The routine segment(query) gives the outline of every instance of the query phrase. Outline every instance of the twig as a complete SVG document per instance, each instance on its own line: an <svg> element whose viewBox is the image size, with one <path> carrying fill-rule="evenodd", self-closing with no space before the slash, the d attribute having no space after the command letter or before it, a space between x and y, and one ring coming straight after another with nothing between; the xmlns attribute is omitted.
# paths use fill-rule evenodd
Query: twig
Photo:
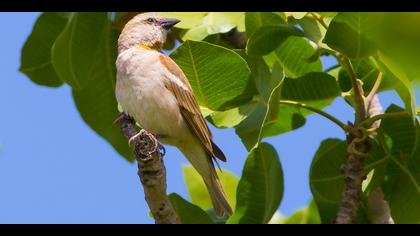
<svg viewBox="0 0 420 236"><path fill-rule="evenodd" d="M156 224L176 224L180 222L178 217L166 194L166 171L159 148L159 144L155 137L143 129L138 139L134 140L134 154L138 164L138 174L144 189L145 198L152 213ZM137 134L134 120L125 114L121 114L117 121L120 124L122 132L128 141L132 137Z"/></svg>
<svg viewBox="0 0 420 236"><path fill-rule="evenodd" d="M280 100L279 104L290 105L306 109L314 112L328 119L336 124L346 132L350 132L350 130L351 128L343 123L339 120L331 115L323 111L305 104L299 102L286 100Z"/></svg>
<svg viewBox="0 0 420 236"><path fill-rule="evenodd" d="M380 72L379 73L377 80L376 80L374 85L372 89L368 95L365 100L365 105L368 109L368 111L371 104L373 98L377 93L383 79L383 74L384 73Z"/></svg>

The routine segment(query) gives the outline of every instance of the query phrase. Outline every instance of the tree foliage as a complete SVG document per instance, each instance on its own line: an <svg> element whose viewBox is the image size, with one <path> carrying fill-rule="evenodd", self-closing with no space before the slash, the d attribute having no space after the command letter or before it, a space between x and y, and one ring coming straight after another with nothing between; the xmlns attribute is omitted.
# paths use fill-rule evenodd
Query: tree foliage
<svg viewBox="0 0 420 236"><path fill-rule="evenodd" d="M331 13L252 12L244 13L205 12L201 13L158 13L182 20L173 31L164 49L172 49L178 40L181 44L170 55L186 74L207 120L219 128L233 128L249 152L240 179L227 171L220 174L231 204L236 207L230 219L218 220L214 217L205 187L191 167L184 167L185 178L192 203L173 193L169 197L183 223L332 223L339 207L344 181L340 168L346 161L347 141L330 138L322 142L312 161L309 181L314 200L307 208L299 210L288 219L272 218L281 203L284 188L282 167L275 146L262 141L266 138L293 131L305 125L305 117L315 112L319 113L335 99L343 96L355 110L354 85L342 58L348 60L367 97L375 85L379 73L383 74L383 80L377 91L395 90L405 105L404 109L392 104L386 111L376 137L370 140L372 147L364 164L364 171L372 177L366 180L362 198L363 203L374 187L382 187L395 223L420 223L420 127L417 118L420 109L416 105L413 89L413 82L420 79L420 34L412 28L420 21L420 13L363 13L359 12ZM22 50L20 71L35 83L43 86L58 87L65 83L71 87L75 103L83 120L125 159L132 161L132 154L118 127L111 125L119 113L115 93L115 62L117 54L117 39L123 24L130 18L128 13L51 13L41 13ZM238 48L231 42L232 32L246 33L246 48ZM337 58L337 65L331 69L323 68L321 58L324 54ZM358 222L369 223L368 217L358 217ZM363 216L367 206L361 204L359 215ZM405 24L397 24L395 18Z"/></svg>

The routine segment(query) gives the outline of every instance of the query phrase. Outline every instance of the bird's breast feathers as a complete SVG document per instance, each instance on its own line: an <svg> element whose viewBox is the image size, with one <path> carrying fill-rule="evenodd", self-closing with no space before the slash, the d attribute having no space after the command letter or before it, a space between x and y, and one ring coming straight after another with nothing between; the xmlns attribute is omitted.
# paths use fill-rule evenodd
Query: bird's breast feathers
<svg viewBox="0 0 420 236"><path fill-rule="evenodd" d="M171 91L168 90L165 85L165 80L170 79L176 79L159 60L162 54L156 51L139 48L132 48L125 51L119 55L116 63L117 71L116 98L125 111L130 115L143 127L150 132L158 135L169 136L177 136L189 131L184 121L176 98Z"/></svg>

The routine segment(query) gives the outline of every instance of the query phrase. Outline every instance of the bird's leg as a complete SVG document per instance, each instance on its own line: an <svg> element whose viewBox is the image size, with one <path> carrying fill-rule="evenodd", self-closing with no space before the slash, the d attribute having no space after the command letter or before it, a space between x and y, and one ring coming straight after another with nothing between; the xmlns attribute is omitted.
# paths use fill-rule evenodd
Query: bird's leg
<svg viewBox="0 0 420 236"><path fill-rule="evenodd" d="M131 119L133 119L124 112L121 112L114 122L113 121L113 125L117 124L118 122L119 124L122 119L126 119L127 117Z"/></svg>

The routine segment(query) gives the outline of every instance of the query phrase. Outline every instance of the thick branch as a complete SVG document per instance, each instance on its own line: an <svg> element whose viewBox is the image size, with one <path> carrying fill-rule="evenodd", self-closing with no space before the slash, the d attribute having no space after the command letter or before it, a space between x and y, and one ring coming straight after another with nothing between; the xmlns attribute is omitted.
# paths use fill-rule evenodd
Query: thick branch
<svg viewBox="0 0 420 236"><path fill-rule="evenodd" d="M176 224L180 222L178 217L166 194L166 171L159 148L160 145L153 135L142 129L140 136L134 140L134 151L135 157L138 163L138 174L144 189L145 198L154 217L156 224ZM131 118L123 113L119 117L118 122L124 135L128 140L138 133L135 127L135 123L132 118Z"/></svg>
<svg viewBox="0 0 420 236"><path fill-rule="evenodd" d="M342 65L348 72L351 78L354 92L355 121L355 125L357 132L350 133L347 138L348 145L347 152L347 163L342 167L342 171L345 180L344 189L342 195L340 207L334 222L338 224L347 224L356 223L357 211L358 211L362 196L362 182L367 178L363 170L363 162L370 150L370 144L368 140L368 136L366 131L363 127L359 128L360 123L364 121L367 117L367 112L362 85L358 82L356 73L354 71L350 61L346 56L341 61Z"/></svg>

